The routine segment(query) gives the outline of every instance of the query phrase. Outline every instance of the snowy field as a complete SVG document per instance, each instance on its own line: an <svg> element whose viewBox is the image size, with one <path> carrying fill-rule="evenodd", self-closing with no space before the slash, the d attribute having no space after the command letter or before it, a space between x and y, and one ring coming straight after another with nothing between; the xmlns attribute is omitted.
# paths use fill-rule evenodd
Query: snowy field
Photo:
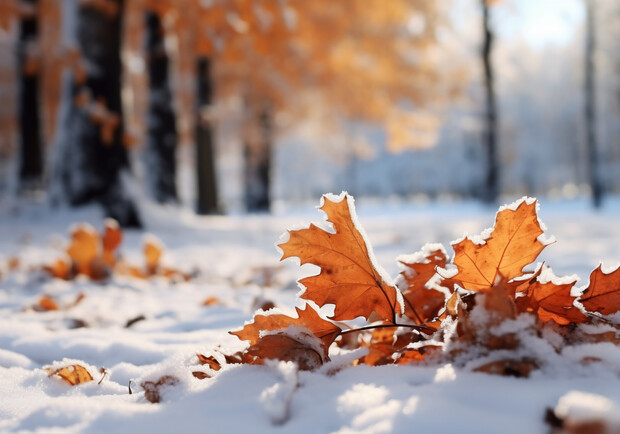
<svg viewBox="0 0 620 434"><path fill-rule="evenodd" d="M620 348L612 344L589 344L603 362L586 366L561 357L525 379L493 376L449 365L425 366L344 367L352 356L338 353L317 372L298 372L292 363L274 363L264 366L226 365L217 373L199 364L195 353L210 354L217 348L232 352L245 346L227 331L241 328L263 301L270 300L288 313L296 305L297 279L309 271L288 260L281 264L274 244L286 229L324 219L313 207L284 211L274 216L196 217L189 213L143 205L147 231L159 237L166 246L163 263L193 276L188 282L157 277L147 280L117 275L102 283L80 278L72 282L49 278L37 269L62 254L69 224L86 220L99 230L103 223L96 210L54 213L32 205L0 210L0 432L311 432L546 433L551 429L544 419L548 408L578 420L603 420L608 433L620 433ZM426 242L442 242L451 254L450 242L466 233L476 234L493 223L496 210L471 203L445 203L422 205L380 204L359 199L357 210L379 262L394 278L399 271L395 257L419 250ZM592 212L587 201L555 202L541 200L540 217L557 241L540 256L558 275L577 274L585 286L590 272L602 261L608 267L620 265L620 200L610 198L602 212ZM95 381L71 387L42 368L63 362L79 363L90 370ZM162 388L162 403L148 403L140 384L166 375L178 377L179 383ZM120 252L129 263L141 264L141 245L144 231L127 231ZM52 296L61 306L61 310L40 312L33 309L43 293ZM199 369L213 377L199 380L191 374ZM212 305L202 305L210 296L218 299ZM72 305L79 293L86 295L78 304ZM9 259L20 258L9 271Z"/></svg>

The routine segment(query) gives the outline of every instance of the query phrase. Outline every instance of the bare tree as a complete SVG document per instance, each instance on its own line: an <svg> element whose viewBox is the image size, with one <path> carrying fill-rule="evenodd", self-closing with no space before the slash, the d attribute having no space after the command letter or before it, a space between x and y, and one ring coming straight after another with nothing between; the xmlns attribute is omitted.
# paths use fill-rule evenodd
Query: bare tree
<svg viewBox="0 0 620 434"><path fill-rule="evenodd" d="M488 203L493 203L497 200L499 193L498 137L497 130L498 117L495 94L494 83L494 75L491 56L494 38L490 23L489 0L481 0L483 16L483 37L482 58L484 73L485 97L485 122L486 120L484 141L486 153L486 172L482 199Z"/></svg>
<svg viewBox="0 0 620 434"><path fill-rule="evenodd" d="M596 0L585 0L586 16L585 67L585 108L584 112L585 116L586 143L588 162L589 177L591 189L593 205L596 209L601 206L603 193L603 189L600 177L600 165L598 159L596 125L596 85L595 81L596 71L594 56L596 48L595 24L596 6Z"/></svg>

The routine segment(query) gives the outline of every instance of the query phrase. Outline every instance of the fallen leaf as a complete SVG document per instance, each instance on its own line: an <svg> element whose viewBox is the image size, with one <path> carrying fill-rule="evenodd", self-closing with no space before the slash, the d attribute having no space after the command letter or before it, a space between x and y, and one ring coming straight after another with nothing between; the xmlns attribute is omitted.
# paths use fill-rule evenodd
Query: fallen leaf
<svg viewBox="0 0 620 434"><path fill-rule="evenodd" d="M561 284L555 284L551 282L541 283L540 281L536 281L528 287L526 295L522 299L518 299L518 306L523 311L535 312L541 321L546 322L552 320L561 325L566 325L570 323L581 323L586 321L587 317L573 304L575 299L571 294L571 290L576 282Z"/></svg>
<svg viewBox="0 0 620 434"><path fill-rule="evenodd" d="M103 253L103 259L109 267L114 267L116 260L116 250L122 241L122 232L117 221L113 219L109 218L104 221L104 232L102 237Z"/></svg>
<svg viewBox="0 0 620 434"><path fill-rule="evenodd" d="M334 324L320 317L316 311L307 305L304 311L296 307L297 318L293 318L289 316L281 314L255 315L252 323L246 325L239 331L229 333L238 337L239 339L249 341L251 345L256 345L260 339L261 331L274 331L288 328L291 325L303 327L307 329L315 336L320 339L325 350L324 354L326 357L330 345L340 333L341 329Z"/></svg>
<svg viewBox="0 0 620 434"><path fill-rule="evenodd" d="M67 249L67 253L73 262L78 273L90 276L90 264L99 254L101 242L99 236L92 226L82 223L73 226L70 230L71 243Z"/></svg>
<svg viewBox="0 0 620 434"><path fill-rule="evenodd" d="M278 332L275 334L266 335L260 338L257 343L253 345L247 350L247 354L256 357L256 364L262 364L263 359L274 359L295 362L301 370L315 370L328 360L326 354L322 355L313 345L309 345L307 340L318 339L308 331L304 337L304 343L288 335L284 332Z"/></svg>
<svg viewBox="0 0 620 434"><path fill-rule="evenodd" d="M201 365L207 365L212 369L218 372L221 368L221 364L212 356L205 356L201 354L197 354L198 360Z"/></svg>
<svg viewBox="0 0 620 434"><path fill-rule="evenodd" d="M216 297L208 297L202 304L205 306L210 306L220 304L220 302L218 298Z"/></svg>
<svg viewBox="0 0 620 434"><path fill-rule="evenodd" d="M523 200L515 210L507 208L498 212L494 228L483 244L477 244L467 237L453 246L455 252L454 263L458 268L458 272L454 277L462 287L474 291L482 291L490 289L500 276L507 281L522 275L524 266L533 263L545 246L538 238L543 232L538 220L536 210L536 201L529 204Z"/></svg>
<svg viewBox="0 0 620 434"><path fill-rule="evenodd" d="M405 315L417 324L422 324L431 321L436 318L440 310L444 307L446 300L444 293L434 289L428 289L425 286L430 279L435 276L437 267L445 268L447 260L445 253L440 248L432 251L415 261L409 261L401 260L400 262L407 267L401 274L406 287L402 292L405 305Z"/></svg>
<svg viewBox="0 0 620 434"><path fill-rule="evenodd" d="M55 300L50 296L48 295L44 295L40 297L37 307L36 305L37 310L46 311L52 311L59 310L59 307Z"/></svg>
<svg viewBox="0 0 620 434"><path fill-rule="evenodd" d="M533 370L538 369L538 365L535 360L527 359L516 360L508 359L500 360L488 363L478 367L473 370L475 372L482 372L494 375L510 376L523 378L527 378Z"/></svg>
<svg viewBox="0 0 620 434"><path fill-rule="evenodd" d="M140 384L145 393L145 397L149 402L154 403L159 403L161 400L161 396L160 389L165 386L171 386L176 385L179 381L179 379L173 376L169 375L164 375L156 382L150 381L146 381Z"/></svg>
<svg viewBox="0 0 620 434"><path fill-rule="evenodd" d="M282 259L298 256L301 265L309 263L318 266L321 270L318 275L304 278L299 281L306 288L301 298L314 301L318 305L335 304L333 320L351 320L361 316L367 319L374 311L384 320L395 322L396 313L401 311L396 288L386 283L376 267L376 262L360 230L356 225L357 218L353 210L353 199L344 192L340 201L334 201L327 196L323 196L323 204L320 208L327 216L328 221L332 223L336 233L331 233L311 224L309 228L289 231L289 240L279 245L283 252Z"/></svg>
<svg viewBox="0 0 620 434"><path fill-rule="evenodd" d="M43 271L47 272L50 276L56 278L64 280L68 280L70 276L71 269L70 264L66 261L58 257L52 264L43 266Z"/></svg>
<svg viewBox="0 0 620 434"><path fill-rule="evenodd" d="M152 275L156 274L158 269L160 260L163 253L163 243L159 239L154 236L149 234L148 236L145 236L143 243L143 249L145 260L146 268L148 274Z"/></svg>
<svg viewBox="0 0 620 434"><path fill-rule="evenodd" d="M82 366L77 364L72 365L53 370L46 368L48 371L48 378L55 375L59 377L68 384L72 386L83 383L88 382L93 380L92 376L87 369Z"/></svg>
<svg viewBox="0 0 620 434"><path fill-rule="evenodd" d="M579 299L581 303L587 311L599 313L603 315L610 315L616 313L620 308L620 267L609 273L603 273L601 264L590 274L590 281L589 285Z"/></svg>

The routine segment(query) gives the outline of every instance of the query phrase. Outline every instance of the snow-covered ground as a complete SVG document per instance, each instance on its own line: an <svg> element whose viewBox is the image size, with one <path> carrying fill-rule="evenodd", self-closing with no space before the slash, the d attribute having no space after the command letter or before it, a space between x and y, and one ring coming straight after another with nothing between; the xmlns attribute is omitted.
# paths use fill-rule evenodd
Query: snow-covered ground
<svg viewBox="0 0 620 434"><path fill-rule="evenodd" d="M197 217L175 209L144 207L147 231L158 236L166 246L163 263L194 275L189 282L172 282L163 278L144 280L116 275L102 284L82 279L70 282L48 278L35 268L59 255L71 223L85 220L99 229L103 223L95 209L51 213L46 208L31 205L0 212L0 431L33 432L331 432L542 433L550 431L545 419L546 409L583 418L593 417L607 421L608 432L620 431L620 348L608 343L601 351L608 362L585 366L560 363L535 372L527 379L492 376L449 365L425 366L346 367L347 355L336 355L319 372L298 372L291 363L275 363L265 366L228 365L216 373L198 364L196 353L210 354L217 346L231 352L245 345L229 333L251 318L260 300L271 300L284 310L292 310L296 302L296 279L309 272L292 261L280 262L274 244L287 228L324 218L312 206L284 211L274 216ZM405 205L361 200L357 202L360 222L366 230L380 264L394 277L399 272L395 257L414 252L427 242L442 242L450 253L449 243L467 232L474 235L494 223L495 210L472 203L452 203ZM560 203L542 201L540 216L557 241L540 256L558 275L577 274L585 286L590 271L602 261L611 267L620 264L620 200L611 198L601 212L592 212L586 200ZM91 369L95 381L72 387L46 373L43 367L68 359ZM140 383L157 380L164 375L176 376L180 383L164 388L161 404L147 402ZM142 231L128 231L119 250L129 262L140 264ZM43 293L52 296L63 306L69 306L81 292L86 296L79 304L56 311L38 312L31 309ZM17 269L9 272L7 262L13 255L21 259ZM202 381L191 375L197 369L214 375ZM219 302L205 307L202 302L214 296ZM127 322L140 316L145 318L126 328Z"/></svg>

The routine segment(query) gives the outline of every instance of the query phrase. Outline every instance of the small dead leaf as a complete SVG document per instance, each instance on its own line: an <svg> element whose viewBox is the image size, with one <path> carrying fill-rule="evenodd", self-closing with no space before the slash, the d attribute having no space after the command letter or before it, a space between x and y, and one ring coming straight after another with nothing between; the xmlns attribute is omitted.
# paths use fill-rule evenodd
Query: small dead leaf
<svg viewBox="0 0 620 434"><path fill-rule="evenodd" d="M163 253L163 245L159 239L152 235L150 235L144 238L143 245L143 249L145 260L146 267L148 275L153 275L157 273L157 268L158 270L160 260Z"/></svg>
<svg viewBox="0 0 620 434"><path fill-rule="evenodd" d="M149 402L154 403L159 403L161 400L161 393L160 388L167 386L173 386L179 383L179 379L173 376L169 375L163 375L159 380L155 382L151 381L146 381L140 384L145 393L145 397Z"/></svg>
<svg viewBox="0 0 620 434"><path fill-rule="evenodd" d="M92 226L85 224L77 224L71 230L70 235L71 239L69 247L67 249L67 253L75 265L76 269L79 274L83 274L89 276L91 275L90 264L99 255L101 242L99 236Z"/></svg>
<svg viewBox="0 0 620 434"><path fill-rule="evenodd" d="M45 368L48 372L48 378L55 375L59 377L68 384L72 386L83 383L88 382L93 380L93 378L87 369L82 366L77 364L72 365L54 370L49 369L51 368Z"/></svg>
<svg viewBox="0 0 620 434"><path fill-rule="evenodd" d="M312 346L304 342L301 342L282 332L281 333L266 335L259 339L257 343L253 345L247 350L247 354L256 357L255 364L262 364L264 359L274 359L294 362L298 365L300 370L314 370L321 366L324 362L329 360L325 355L325 358ZM318 340L315 336L308 332L304 340L313 338Z"/></svg>
<svg viewBox="0 0 620 434"><path fill-rule="evenodd" d="M108 218L104 222L104 232L102 236L103 254L103 259L109 267L113 267L116 263L116 250L122 241L122 232L116 220Z"/></svg>
<svg viewBox="0 0 620 434"><path fill-rule="evenodd" d="M211 306L220 304L220 300L216 297L212 296L213 297L208 297L202 304L205 306Z"/></svg>
<svg viewBox="0 0 620 434"><path fill-rule="evenodd" d="M48 295L45 295L41 296L38 303L35 307L35 310L42 311L54 311L59 310L59 307L55 300L50 296Z"/></svg>
<svg viewBox="0 0 620 434"><path fill-rule="evenodd" d="M474 369L474 372L482 372L494 375L511 376L516 377L527 378L533 370L538 369L538 365L534 360L528 359L516 360L506 359L485 364Z"/></svg>
<svg viewBox="0 0 620 434"><path fill-rule="evenodd" d="M218 372L221 368L221 364L212 356L205 356L201 354L197 354L198 360L201 365L207 365L212 369Z"/></svg>

